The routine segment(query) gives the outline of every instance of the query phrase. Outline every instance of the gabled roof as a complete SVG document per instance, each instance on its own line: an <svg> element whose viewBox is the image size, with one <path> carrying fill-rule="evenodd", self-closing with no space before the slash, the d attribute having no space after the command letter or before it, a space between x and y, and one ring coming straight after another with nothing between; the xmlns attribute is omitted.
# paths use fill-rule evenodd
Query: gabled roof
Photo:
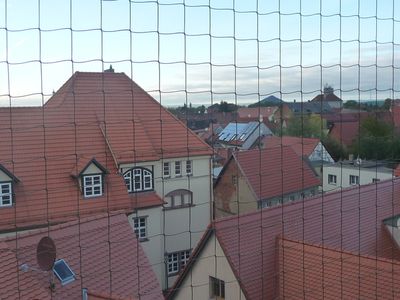
<svg viewBox="0 0 400 300"><path fill-rule="evenodd" d="M256 149L237 152L233 154L234 159L245 177L251 189L259 200L267 199L299 191L320 185L320 181L315 175L310 166L289 147L278 148Z"/></svg>
<svg viewBox="0 0 400 300"><path fill-rule="evenodd" d="M328 102L342 102L344 101L333 93L324 93L316 96L310 101L315 102L321 102L319 101Z"/></svg>
<svg viewBox="0 0 400 300"><path fill-rule="evenodd" d="M330 113L333 111L331 106L328 103L324 102L290 102L286 105L295 113L308 114L312 113L319 114Z"/></svg>
<svg viewBox="0 0 400 300"><path fill-rule="evenodd" d="M1 171L9 177L15 182L19 182L19 179L12 173L3 166L0 163L0 171Z"/></svg>
<svg viewBox="0 0 400 300"><path fill-rule="evenodd" d="M122 73L88 73L76 72L51 98L43 107L21 108L0 108L0 139L2 143L0 150L0 165L18 175L22 183L15 187L15 206L0 209L0 230L15 230L21 227L64 221L77 217L78 213L82 215L117 209L125 209L128 213L139 207L162 205L162 200L154 193L129 196L123 178L119 175L118 164L158 160L164 158L183 157L212 154L211 148L194 134L128 77ZM77 176L94 156L99 165L109 172L106 177L103 196L94 198L89 201L82 198L77 181L70 177L71 173ZM150 198L150 202L145 201Z"/></svg>
<svg viewBox="0 0 400 300"><path fill-rule="evenodd" d="M216 220L212 226L213 230L244 293L248 299L279 299L279 269L277 237L282 236L289 240L301 241L308 244L320 245L342 251L344 256L348 252L355 253L355 259L370 256L372 265L381 261L390 263L394 263L396 269L400 258L400 251L392 241L384 226L383 220L389 217L400 213L400 180L395 179L348 189L278 206L249 213ZM201 243L197 246L202 248L211 234L206 232ZM179 278L174 286L175 290L179 289L184 278ZM196 258L199 254L195 251L191 259L196 263ZM190 273L190 267L183 272L183 276ZM351 270L357 275L358 271L357 266ZM331 273L324 273L325 277ZM297 287L302 290L302 285ZM299 257L300 262L304 261Z"/></svg>
<svg viewBox="0 0 400 300"><path fill-rule="evenodd" d="M93 164L105 174L109 173L107 169L100 164L95 158L90 159L89 161L86 159L82 157L83 158L79 159L76 166L75 165L71 174L75 177L81 176L86 170L89 166ZM76 172L77 170L77 174Z"/></svg>
<svg viewBox="0 0 400 300"><path fill-rule="evenodd" d="M274 136L267 136L262 138L262 143L265 148L279 148L283 146L289 146L295 151L297 155L301 156L310 156L313 152L317 146L320 140L315 138L308 138L289 136L284 136L280 137Z"/></svg>
<svg viewBox="0 0 400 300"><path fill-rule="evenodd" d="M346 146L350 146L356 139L359 133L360 127L360 123L357 121L353 122L336 122L330 130L329 132L329 136L333 138L339 142L340 143L345 145Z"/></svg>
<svg viewBox="0 0 400 300"><path fill-rule="evenodd" d="M327 194L322 197L315 197L242 215L222 219L215 221L215 233L228 259L238 275L241 285L249 295L249 299L275 299L278 294L277 270L276 261L276 236L282 235L289 239L301 240L313 244L319 244L323 242L325 246L382 258L400 260L400 252L392 242L390 235L384 230L382 219L400 213L400 180L389 181L353 188Z"/></svg>
<svg viewBox="0 0 400 300"><path fill-rule="evenodd" d="M398 299L400 295L400 287L397 283L400 279L400 261L386 259L371 255L361 255L357 253L329 247L319 244L312 244L280 237L278 242L279 264L279 296L275 299L286 299L298 296L300 292L303 299L367 299L371 298L382 299Z"/></svg>
<svg viewBox="0 0 400 300"><path fill-rule="evenodd" d="M0 260L1 276L0 288L2 296L7 299L81 299L82 288L87 288L89 293L107 296L107 299L163 299L158 281L141 246L138 242L125 214L120 212L112 215L104 214L90 217L48 228L15 235L0 240ZM75 280L63 286L56 277L53 281L55 285L52 293L50 293L50 282L53 275L49 272L40 271L36 258L36 249L38 243L43 236L49 236L55 242L57 259L64 259L75 274Z"/></svg>
<svg viewBox="0 0 400 300"><path fill-rule="evenodd" d="M243 120L250 119L259 120L260 115L261 116L265 119L267 119L276 112L279 107L277 106L272 106L270 107L261 107L243 108L239 108L237 112L238 114L238 118Z"/></svg>

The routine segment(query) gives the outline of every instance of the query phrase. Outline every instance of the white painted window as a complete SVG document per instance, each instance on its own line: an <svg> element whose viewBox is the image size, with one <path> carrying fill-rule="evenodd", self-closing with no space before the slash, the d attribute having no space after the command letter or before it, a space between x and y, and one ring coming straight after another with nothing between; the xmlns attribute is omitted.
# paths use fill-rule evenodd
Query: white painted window
<svg viewBox="0 0 400 300"><path fill-rule="evenodd" d="M192 205L192 192L188 190L183 189L179 189L171 192L167 194L165 198L166 198L167 206L165 207L172 208L176 208L187 207L191 205Z"/></svg>
<svg viewBox="0 0 400 300"><path fill-rule="evenodd" d="M359 183L359 176L354 175L350 175L349 178L349 184L352 185L358 185Z"/></svg>
<svg viewBox="0 0 400 300"><path fill-rule="evenodd" d="M128 192L137 192L153 190L153 173L149 170L145 168L139 167L128 170L124 173L124 177L125 183L127 187Z"/></svg>
<svg viewBox="0 0 400 300"><path fill-rule="evenodd" d="M225 283L224 281L210 276L209 278L210 290L210 298L213 299L224 299L225 297Z"/></svg>
<svg viewBox="0 0 400 300"><path fill-rule="evenodd" d="M175 176L181 176L181 163L180 161L176 161L175 164Z"/></svg>
<svg viewBox="0 0 400 300"><path fill-rule="evenodd" d="M83 178L83 185L84 197L87 198L95 197L100 196L103 194L102 175L100 174L96 174L94 175L84 175Z"/></svg>
<svg viewBox="0 0 400 300"><path fill-rule="evenodd" d="M136 235L139 240L147 239L147 217L137 217L133 219L134 223L134 231Z"/></svg>
<svg viewBox="0 0 400 300"><path fill-rule="evenodd" d="M164 162L163 165L163 177L170 177L170 162Z"/></svg>
<svg viewBox="0 0 400 300"><path fill-rule="evenodd" d="M191 249L187 249L189 250L185 250L171 253L167 254L167 270L168 276L173 276L177 274L181 270L184 268L188 261L191 253Z"/></svg>
<svg viewBox="0 0 400 300"><path fill-rule="evenodd" d="M328 174L328 184L332 184L336 185L337 181L337 176L332 174Z"/></svg>
<svg viewBox="0 0 400 300"><path fill-rule="evenodd" d="M192 167L192 162L191 160L187 160L186 163L186 174L188 175L192 175L193 170Z"/></svg>
<svg viewBox="0 0 400 300"><path fill-rule="evenodd" d="M3 207L12 206L12 186L11 182L7 182L5 183L0 183L0 207Z"/></svg>

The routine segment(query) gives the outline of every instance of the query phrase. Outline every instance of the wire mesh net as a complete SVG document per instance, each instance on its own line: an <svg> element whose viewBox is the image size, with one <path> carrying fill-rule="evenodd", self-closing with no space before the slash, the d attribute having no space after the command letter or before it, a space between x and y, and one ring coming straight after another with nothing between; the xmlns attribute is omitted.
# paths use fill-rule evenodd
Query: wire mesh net
<svg viewBox="0 0 400 300"><path fill-rule="evenodd" d="M246 1L168 1L105 0L101 1L3 1L0 5L0 261L1 271L0 298L9 299L206 299L395 299L400 297L397 283L400 258L398 184L400 150L399 53L400 5L395 1L310 1L306 0ZM46 235L52 242L38 244ZM58 268L44 269L49 264Z"/></svg>

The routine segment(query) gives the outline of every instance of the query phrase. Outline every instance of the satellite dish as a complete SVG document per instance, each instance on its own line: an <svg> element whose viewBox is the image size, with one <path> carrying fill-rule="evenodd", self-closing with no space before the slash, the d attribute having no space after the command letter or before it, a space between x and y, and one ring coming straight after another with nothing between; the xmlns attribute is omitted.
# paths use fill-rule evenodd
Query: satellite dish
<svg viewBox="0 0 400 300"><path fill-rule="evenodd" d="M55 244L51 238L49 237L43 237L39 242L37 248L37 262L41 270L46 271L48 271L52 269L56 258L56 248Z"/></svg>

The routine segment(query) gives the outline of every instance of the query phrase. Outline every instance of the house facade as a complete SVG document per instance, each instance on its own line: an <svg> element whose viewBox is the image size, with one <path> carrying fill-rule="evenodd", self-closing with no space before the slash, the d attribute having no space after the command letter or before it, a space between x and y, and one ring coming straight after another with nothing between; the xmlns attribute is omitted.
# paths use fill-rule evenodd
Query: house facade
<svg viewBox="0 0 400 300"><path fill-rule="evenodd" d="M399 268L400 252L398 248L398 222L400 210L398 194L400 190L400 180L383 181L376 184L345 190L286 204L282 206L220 219L213 222L206 232L185 269L168 294L166 299L251 299L260 300L296 298L329 299L347 298L354 299L373 297L380 299L396 299L400 294L400 290L395 283L397 278L393 271ZM228 285L236 294L227 296L229 292ZM360 194L363 198L362 205L358 200ZM327 212L323 217L320 212Z"/></svg>
<svg viewBox="0 0 400 300"><path fill-rule="evenodd" d="M365 161L359 159L355 160L340 161L336 163L323 165L323 191L328 192L335 191L354 186L365 185L380 182L378 181L388 180L394 178L392 169L385 167L382 163L370 161Z"/></svg>
<svg viewBox="0 0 400 300"><path fill-rule="evenodd" d="M225 165L214 185L215 216L218 217L254 211L262 208L271 207L288 202L300 200L317 194L320 183L320 181L307 163L300 157L289 147L284 147L280 148L257 149L245 151L241 151L234 153Z"/></svg>
<svg viewBox="0 0 400 300"><path fill-rule="evenodd" d="M43 107L13 108L0 108L0 138L4 142L0 150L0 185L1 189L0 216L0 235L6 235L15 232L61 223L102 212L124 211L146 254L162 288L166 289L184 266L192 250L206 228L211 218L212 181L211 176L211 150L207 145L127 76L122 73L94 73L76 72L48 101Z"/></svg>

